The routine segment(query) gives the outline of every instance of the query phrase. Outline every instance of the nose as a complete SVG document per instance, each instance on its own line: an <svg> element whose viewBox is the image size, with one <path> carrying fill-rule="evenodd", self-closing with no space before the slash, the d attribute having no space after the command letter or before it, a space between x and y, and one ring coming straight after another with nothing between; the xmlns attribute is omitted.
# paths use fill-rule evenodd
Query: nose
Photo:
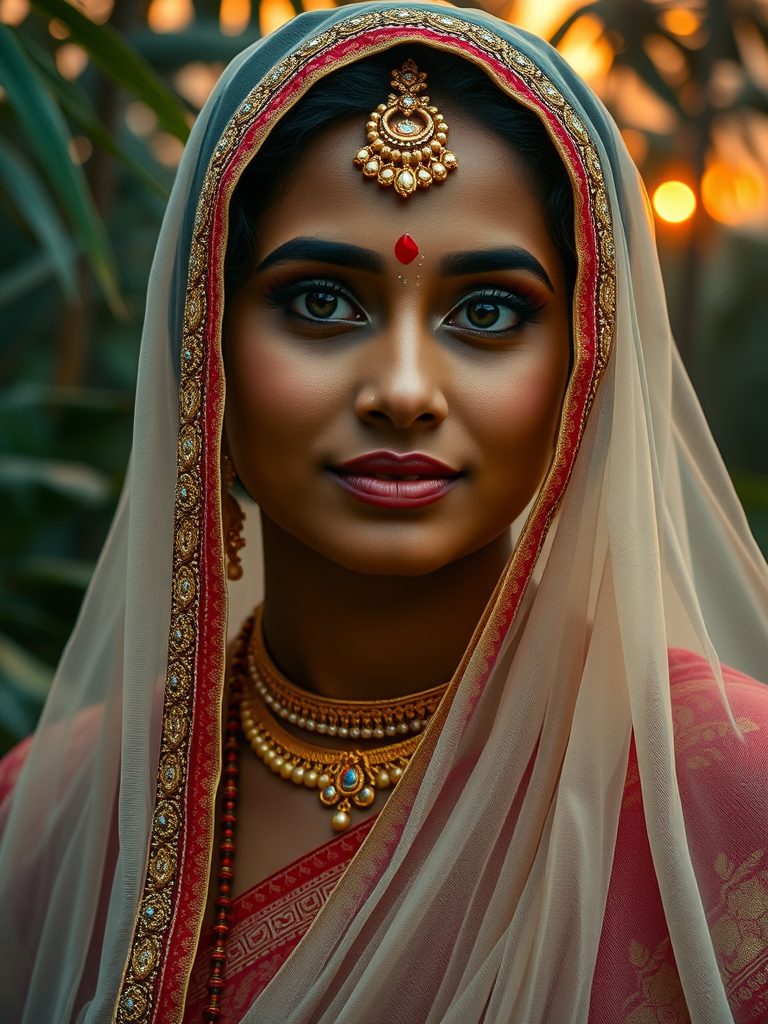
<svg viewBox="0 0 768 1024"><path fill-rule="evenodd" d="M365 355L365 371L355 404L356 415L364 422L371 425L388 424L402 430L418 427L433 427L444 421L448 414L448 404L441 381L443 366L443 355L431 334L416 323L412 321L392 326L372 341Z"/></svg>

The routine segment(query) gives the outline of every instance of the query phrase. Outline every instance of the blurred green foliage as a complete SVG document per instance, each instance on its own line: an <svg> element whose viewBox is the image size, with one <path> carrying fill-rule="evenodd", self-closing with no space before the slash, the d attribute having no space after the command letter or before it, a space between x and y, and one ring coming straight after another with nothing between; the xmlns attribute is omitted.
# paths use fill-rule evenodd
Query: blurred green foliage
<svg viewBox="0 0 768 1024"><path fill-rule="evenodd" d="M196 0L194 21L181 31L159 35L148 28L145 2L120 0L106 24L96 24L64 0L34 0L31 14L14 28L0 24L0 194L0 450L0 753L33 729L57 661L73 625L118 498L130 449L135 381L145 291L154 246L174 172L174 144L180 149L197 106L179 94L177 72L192 62L222 66L258 35L256 3L251 22L238 37L221 34L218 0ZM763 237L724 232L705 224L688 233L698 261L691 272L690 248L672 232L660 232L661 255L676 331L693 341L685 355L712 426L763 549L768 552L768 340L768 245ZM596 6L610 29L631 42L661 7L642 0L604 0ZM90 59L81 74L67 79L59 71L60 48L74 43L86 49ZM615 58L634 61L653 89L669 90L633 44ZM676 140L651 137L650 174L663 167Z"/></svg>
<svg viewBox="0 0 768 1024"><path fill-rule="evenodd" d="M197 108L178 95L170 79L179 66L194 59L187 35L206 38L205 58L223 63L258 34L254 25L239 39L221 35L216 4L202 4L190 32L155 35L146 26L146 5L127 0L114 7L109 24L96 24L65 0L40 0L18 26L0 25L0 228L0 496L0 753L33 729L56 663L70 633L114 510L128 459L143 304L153 250L174 172L173 157L163 160L162 145L185 140ZM75 43L88 52L88 64L76 78L63 77L57 65L58 50ZM140 134L128 129L125 113L133 108L149 127ZM83 145L90 158L80 163Z"/></svg>

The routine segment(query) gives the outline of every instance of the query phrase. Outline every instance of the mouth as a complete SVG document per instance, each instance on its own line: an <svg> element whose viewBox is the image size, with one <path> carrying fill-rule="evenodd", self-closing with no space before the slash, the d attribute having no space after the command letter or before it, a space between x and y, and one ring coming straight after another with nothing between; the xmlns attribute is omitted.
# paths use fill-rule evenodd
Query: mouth
<svg viewBox="0 0 768 1024"><path fill-rule="evenodd" d="M430 456L420 453L400 454L384 451L369 453L329 468L332 477L346 490L363 503L392 508L417 508L434 503L451 491L462 476L461 472Z"/></svg>

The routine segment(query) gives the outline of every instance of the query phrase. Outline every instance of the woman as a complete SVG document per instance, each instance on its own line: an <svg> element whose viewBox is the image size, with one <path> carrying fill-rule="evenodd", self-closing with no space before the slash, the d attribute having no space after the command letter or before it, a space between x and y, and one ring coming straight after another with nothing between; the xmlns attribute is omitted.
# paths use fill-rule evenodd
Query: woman
<svg viewBox="0 0 768 1024"><path fill-rule="evenodd" d="M302 16L233 62L198 120L179 172L153 266L140 368L133 464L114 526L34 741L5 764L1 863L4 1009L10 1021L632 1021L760 1021L768 1014L768 860L766 856L766 690L768 658L768 577L671 341L642 186L612 122L586 87L547 45L475 11L383 3ZM257 515L245 492L261 504L265 565L258 565ZM263 578L267 602L253 619Z"/></svg>

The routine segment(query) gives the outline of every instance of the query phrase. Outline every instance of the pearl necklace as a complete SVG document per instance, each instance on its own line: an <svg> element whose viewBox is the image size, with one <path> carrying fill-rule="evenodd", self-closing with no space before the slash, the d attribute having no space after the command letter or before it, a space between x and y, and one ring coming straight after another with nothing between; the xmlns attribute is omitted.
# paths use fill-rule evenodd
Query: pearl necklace
<svg viewBox="0 0 768 1024"><path fill-rule="evenodd" d="M317 791L322 806L336 809L331 821L334 831L341 832L350 827L352 805L362 810L372 805L378 791L396 785L423 736L424 719L430 716L447 686L393 701L359 702L329 701L301 691L282 676L269 660L261 638L261 606L246 623L244 634L250 633L248 673L239 680L242 690L239 708L242 731L255 754L275 773L285 780ZM344 738L382 738L371 726L374 721L388 722L380 729L384 737L392 736L395 741L372 749L333 750L295 738L279 724L275 713L302 728L308 728L311 720L316 731ZM264 668L270 680L276 679L301 701L303 723L288 703L275 704L275 697L259 685ZM419 732L396 741L413 727L395 715L420 708ZM309 707L316 708L313 719L307 719ZM362 723L351 726L340 721Z"/></svg>
<svg viewBox="0 0 768 1024"><path fill-rule="evenodd" d="M240 707L241 725L246 738L256 755L274 772L287 781L318 791L320 801L326 808L337 808L331 822L334 831L345 831L351 824L350 809L353 804L359 808L367 808L374 802L377 791L396 785L423 736L413 736L401 742L370 750L333 750L298 740L281 727L249 683L245 688Z"/></svg>
<svg viewBox="0 0 768 1024"><path fill-rule="evenodd" d="M421 733L440 702L447 688L447 683L422 692L391 700L365 701L345 701L320 697L298 687L280 673L271 661L264 645L262 626L263 605L254 613L254 628L248 648L249 671L256 691L274 715L306 731L350 740L393 739Z"/></svg>

